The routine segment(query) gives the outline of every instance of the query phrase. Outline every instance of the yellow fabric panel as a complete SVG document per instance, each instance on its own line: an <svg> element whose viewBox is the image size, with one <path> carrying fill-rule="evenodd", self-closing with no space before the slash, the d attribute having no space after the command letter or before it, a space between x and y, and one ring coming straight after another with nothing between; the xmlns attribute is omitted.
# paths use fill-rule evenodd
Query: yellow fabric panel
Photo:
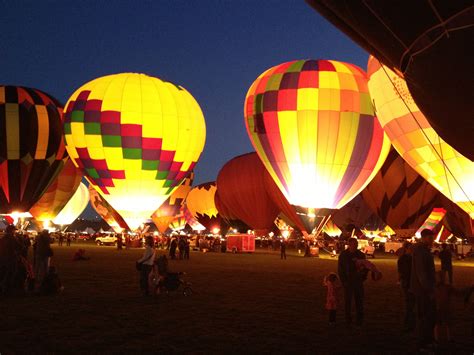
<svg viewBox="0 0 474 355"><path fill-rule="evenodd" d="M347 73L351 74L352 77L353 73L349 66L345 63L332 60L328 60L334 67L335 68L337 73Z"/></svg>
<svg viewBox="0 0 474 355"><path fill-rule="evenodd" d="M109 170L122 170L124 169L123 162L123 155L122 148L118 147L105 147L104 146L103 151Z"/></svg>
<svg viewBox="0 0 474 355"><path fill-rule="evenodd" d="M71 122L71 132L73 132L72 137L72 145L75 147L79 148L83 148L87 146L87 145L84 132L84 124L81 122Z"/></svg>
<svg viewBox="0 0 474 355"><path fill-rule="evenodd" d="M319 73L319 85L320 89L340 89L339 77L338 76L337 72L326 71L322 71L320 72Z"/></svg>
<svg viewBox="0 0 474 355"><path fill-rule="evenodd" d="M49 136L49 123L48 114L45 106L39 105L35 105L36 110L38 119L38 135L37 148L35 154L35 159L45 159L47 151Z"/></svg>
<svg viewBox="0 0 474 355"><path fill-rule="evenodd" d="M20 143L19 120L19 109L18 104L5 103L6 122L6 126L7 154L7 160L16 159L20 159Z"/></svg>
<svg viewBox="0 0 474 355"><path fill-rule="evenodd" d="M360 114L374 115L374 110L373 106L369 93L359 93L361 101L360 102Z"/></svg>
<svg viewBox="0 0 474 355"><path fill-rule="evenodd" d="M72 159L75 166L78 167L78 165L76 161L74 160L78 158L78 154L77 151L73 145L73 135L71 134L65 134L65 141L66 147L68 154Z"/></svg>
<svg viewBox="0 0 474 355"><path fill-rule="evenodd" d="M86 145L89 151L89 152L93 149L97 150L98 149L102 149L102 138L100 135L96 135L86 134L85 137Z"/></svg>
<svg viewBox="0 0 474 355"><path fill-rule="evenodd" d="M297 114L298 136L299 147L301 163L306 164L312 164L316 161L317 147L317 134L318 130L317 119L318 111L298 111Z"/></svg>
<svg viewBox="0 0 474 355"><path fill-rule="evenodd" d="M99 160L105 159L104 149L101 147L94 148L91 146L92 147L88 148L89 156L90 154L91 159L97 160L101 159ZM91 142L89 141L91 140L87 139L88 142Z"/></svg>
<svg viewBox="0 0 474 355"><path fill-rule="evenodd" d="M173 84L160 81L155 83L158 90L160 99L162 106L162 112L164 118L168 116L173 117L177 117L177 112L176 105L173 98L171 91L177 90Z"/></svg>
<svg viewBox="0 0 474 355"><path fill-rule="evenodd" d="M318 110L318 97L319 99L318 92L319 90L316 88L302 88L297 90L297 109L298 111L305 110L311 110L315 111Z"/></svg>
<svg viewBox="0 0 474 355"><path fill-rule="evenodd" d="M94 98L95 88L100 86L101 90L97 91L97 98L102 100L102 104L101 111L114 111L121 112L122 108L122 104L123 88L127 79L128 79L129 74L120 74L118 75L114 75L103 78L99 78L95 81L99 82L97 86L93 86L92 94L92 98ZM101 80L104 79L104 82Z"/></svg>
<svg viewBox="0 0 474 355"><path fill-rule="evenodd" d="M334 164L342 165L343 166L347 166L350 160L357 136L358 129L359 123L359 114L355 113L345 112L341 112L339 115L339 129L336 141L338 154L334 158Z"/></svg>
<svg viewBox="0 0 474 355"><path fill-rule="evenodd" d="M340 94L338 90L322 88L320 89L319 90L319 110L322 111L330 111L328 110L336 111L340 111Z"/></svg>
<svg viewBox="0 0 474 355"><path fill-rule="evenodd" d="M123 161L124 169L126 173L126 180L131 179L135 180L141 178L141 169L142 161L138 159L124 159Z"/></svg>
<svg viewBox="0 0 474 355"><path fill-rule="evenodd" d="M301 163L300 159L300 155L298 139L298 126L297 122L298 118L296 111L279 111L278 114L278 118L279 130L281 137L282 145L284 149L284 154L286 158L289 163Z"/></svg>
<svg viewBox="0 0 474 355"><path fill-rule="evenodd" d="M161 113L150 113L142 113L142 136L150 138L159 138L163 137L163 128L161 122L162 116L161 118Z"/></svg>

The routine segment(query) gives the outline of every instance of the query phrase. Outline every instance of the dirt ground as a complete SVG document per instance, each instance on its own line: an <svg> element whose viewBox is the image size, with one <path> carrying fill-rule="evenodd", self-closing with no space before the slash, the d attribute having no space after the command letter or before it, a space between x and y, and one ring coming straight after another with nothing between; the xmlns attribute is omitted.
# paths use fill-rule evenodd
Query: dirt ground
<svg viewBox="0 0 474 355"><path fill-rule="evenodd" d="M27 296L0 300L0 353L52 353L89 352L140 353L144 352L181 353L332 353L337 352L380 353L402 353L415 351L415 335L401 334L402 304L401 293L397 284L396 259L392 257L377 257L374 262L384 275L379 282L366 280L366 321L362 332L346 329L342 315L342 310L338 311L338 323L336 327L328 327L325 308L325 289L322 285L323 276L337 267L336 259L326 258L304 258L295 254L289 255L287 260L280 260L278 253L233 254L192 252L190 261L170 261L170 270L187 272L186 280L192 282L195 293L189 297L176 293L146 298L140 295L134 263L144 250L136 249L118 251L113 247L98 247L91 244L80 243L67 247L54 247L55 256L54 260L65 288L62 294L54 296ZM474 317L464 306L460 298L454 303L453 332L456 343L450 348L457 353L473 353L474 340L470 335L471 322ZM461 288L474 283L474 269L470 263L455 262L454 271L455 286ZM80 246L85 248L92 260L80 262L71 262L72 253Z"/></svg>

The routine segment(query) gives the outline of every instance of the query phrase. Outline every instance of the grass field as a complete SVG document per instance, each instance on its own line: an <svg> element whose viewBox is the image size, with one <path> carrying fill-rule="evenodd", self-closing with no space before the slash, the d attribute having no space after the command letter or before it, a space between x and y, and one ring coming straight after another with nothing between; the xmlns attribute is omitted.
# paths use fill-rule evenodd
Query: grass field
<svg viewBox="0 0 474 355"><path fill-rule="evenodd" d="M377 258L373 260L383 274L383 279L377 282L366 280L366 322L361 334L344 328L342 310L338 311L338 325L332 329L327 326L327 316L324 308L325 289L322 285L323 275L336 270L337 261L327 258L304 258L293 254L281 261L278 253L234 254L192 252L190 261L170 261L170 270L185 271L187 280L193 283L195 294L189 297L176 293L147 298L140 295L134 263L144 250L136 249L118 251L112 247L100 247L90 244L74 244L70 247L54 247L56 265L65 288L62 294L54 296L30 296L2 299L0 305L0 351L2 355L12 353L127 352L245 353L269 352L284 353L347 352L374 353L415 351L415 335L401 335L402 304L401 293L397 284L396 258ZM468 313L460 299L455 302L454 324L455 350L459 353L473 353L474 341L470 336L470 320L473 315ZM460 288L474 283L474 270L469 263L455 263L454 270L455 285ZM73 263L70 258L79 245L85 248L92 260Z"/></svg>

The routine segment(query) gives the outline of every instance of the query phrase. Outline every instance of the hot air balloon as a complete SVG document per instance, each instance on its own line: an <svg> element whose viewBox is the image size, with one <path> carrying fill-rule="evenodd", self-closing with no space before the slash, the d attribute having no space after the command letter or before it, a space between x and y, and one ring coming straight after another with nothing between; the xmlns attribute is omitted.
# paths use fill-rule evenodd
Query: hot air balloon
<svg viewBox="0 0 474 355"><path fill-rule="evenodd" d="M224 204L221 198L219 192L218 188L214 196L214 202L219 214L225 221L229 227L229 229L235 229L235 232L246 232L251 228L237 217L233 212L231 208Z"/></svg>
<svg viewBox="0 0 474 355"><path fill-rule="evenodd" d="M84 169L87 179L108 201L134 230L151 215L184 180L193 169L203 149L205 140L205 121L199 105L185 89L175 84L142 74L125 73L102 77L85 84L73 94L66 105L64 130L67 150L76 165Z"/></svg>
<svg viewBox="0 0 474 355"><path fill-rule="evenodd" d="M192 228L192 230L200 232L201 231L205 230L207 228L202 225L194 218L192 214L189 210L185 204L182 208L183 215L185 219L187 224Z"/></svg>
<svg viewBox="0 0 474 355"><path fill-rule="evenodd" d="M86 207L89 201L89 195L88 188L82 183L80 183L79 187L63 209L59 213L53 220L53 223L61 226L68 225L72 223L79 217Z"/></svg>
<svg viewBox="0 0 474 355"><path fill-rule="evenodd" d="M430 125L413 100L403 79L388 68L381 65L377 59L371 57L368 64L369 78L369 89L377 112L377 116L394 147L407 163L419 174L438 190L474 218L474 162L462 155L442 139Z"/></svg>
<svg viewBox="0 0 474 355"><path fill-rule="evenodd" d="M65 206L70 199L74 194L79 186L83 175L81 170L74 166L73 162L69 158L65 163L64 167L46 191L30 210L30 214L38 221L45 222L53 220L57 215Z"/></svg>
<svg viewBox="0 0 474 355"><path fill-rule="evenodd" d="M240 219L255 230L256 235L265 235L272 229L274 222L280 211L278 207L267 193L265 186L265 177L268 173L256 153L252 152L234 158L227 162L220 170L216 181L218 189L216 195L235 217L234 219ZM218 202L216 198L216 205L221 213Z"/></svg>
<svg viewBox="0 0 474 355"><path fill-rule="evenodd" d="M207 182L196 186L188 193L186 200L186 206L196 220L207 229L212 232L215 230L219 229L222 235L226 234L228 226L219 214L214 202L214 197L217 189L215 182Z"/></svg>
<svg viewBox="0 0 474 355"><path fill-rule="evenodd" d="M174 231L179 231L184 229L186 225L187 221L184 212L184 206L181 206L180 211L177 215L175 215L173 219L169 225L169 228Z"/></svg>
<svg viewBox="0 0 474 355"><path fill-rule="evenodd" d="M449 144L470 160L474 161L474 151L471 140L474 135L473 110L474 92L472 88L473 79L471 67L474 60L474 51L470 50L473 44L474 32L474 5L472 1L415 1L338 0L307 0L307 2L352 39L388 66L403 74L414 100L438 134Z"/></svg>
<svg viewBox="0 0 474 355"><path fill-rule="evenodd" d="M157 228L160 233L164 233L168 228L170 224L179 213L182 206L187 195L192 188L192 183L194 179L194 174L192 171L189 176L184 181L170 196L152 215L152 219Z"/></svg>
<svg viewBox="0 0 474 355"><path fill-rule="evenodd" d="M0 86L0 213L9 214L15 212L27 212L40 198L64 166L67 156L64 146L62 131L62 111L61 104L54 98L40 90L16 86Z"/></svg>
<svg viewBox="0 0 474 355"><path fill-rule="evenodd" d="M266 168L277 185L290 204L295 205L298 213L313 218L320 212L307 209L336 209L342 207L360 192L378 171L388 153L390 144L374 114L367 87L367 77L363 70L351 64L326 60L299 60L278 65L266 71L257 78L248 91L245 103L245 114L247 131L254 147Z"/></svg>
<svg viewBox="0 0 474 355"><path fill-rule="evenodd" d="M423 223L430 213L436 202L439 194L437 190L433 187L406 163L393 148L389 154L383 166L374 178L361 193L366 204L386 223L392 228L401 229L405 229L418 228Z"/></svg>
<svg viewBox="0 0 474 355"><path fill-rule="evenodd" d="M120 233L125 230L129 230L129 227L123 219L113 207L99 194L95 188L90 185L89 188L90 203L93 208L99 215L115 232Z"/></svg>

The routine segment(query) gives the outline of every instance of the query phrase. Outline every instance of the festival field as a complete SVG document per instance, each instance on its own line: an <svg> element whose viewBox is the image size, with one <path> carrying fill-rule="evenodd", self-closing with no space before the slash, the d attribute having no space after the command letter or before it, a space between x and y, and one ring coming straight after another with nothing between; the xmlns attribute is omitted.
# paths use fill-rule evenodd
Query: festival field
<svg viewBox="0 0 474 355"><path fill-rule="evenodd" d="M2 299L0 305L0 354L50 352L62 353L79 352L127 352L246 353L276 352L281 353L350 352L377 353L415 351L415 336L401 334L402 298L397 284L396 259L392 257L377 257L374 262L384 275L380 282L366 281L366 323L361 333L346 328L340 310L338 314L338 326L328 328L326 313L324 309L325 295L322 279L326 273L337 270L335 258L304 258L290 252L287 260L281 261L277 252L236 255L232 254L192 252L190 261L170 261L171 271L186 271L186 280L193 282L194 294L188 298L179 293L146 298L140 295L134 263L144 250L134 249L118 251L112 247L98 247L92 244L73 244L70 248L54 246L54 260L65 288L62 294L55 296L32 296ZM470 322L474 315L465 309L461 299L457 299L454 308L454 323L455 350L459 353L472 353L474 341L470 334ZM456 287L465 287L474 282L473 265L468 262L454 262L454 275ZM72 251L84 246L92 260L80 262L71 262Z"/></svg>

